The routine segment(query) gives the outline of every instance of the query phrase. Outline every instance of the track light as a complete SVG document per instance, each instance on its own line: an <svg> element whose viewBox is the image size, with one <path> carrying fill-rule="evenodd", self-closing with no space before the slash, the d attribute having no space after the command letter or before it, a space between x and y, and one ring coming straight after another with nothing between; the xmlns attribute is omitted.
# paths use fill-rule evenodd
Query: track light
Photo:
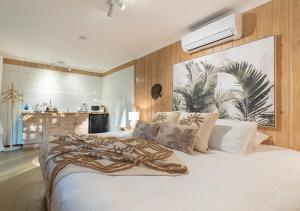
<svg viewBox="0 0 300 211"><path fill-rule="evenodd" d="M126 4L123 4L125 3L121 0L115 0L115 1L119 6L121 9L122 10L124 10L126 8Z"/></svg>
<svg viewBox="0 0 300 211"><path fill-rule="evenodd" d="M108 0L107 2L108 10L107 15L108 17L112 17L112 14L114 7L115 2L121 9L122 10L124 10L126 8L126 4L122 1L124 0Z"/></svg>
<svg viewBox="0 0 300 211"><path fill-rule="evenodd" d="M110 0L108 1L107 2L108 9L107 16L110 17L112 16L112 12L114 7L114 5L112 1L113 0Z"/></svg>

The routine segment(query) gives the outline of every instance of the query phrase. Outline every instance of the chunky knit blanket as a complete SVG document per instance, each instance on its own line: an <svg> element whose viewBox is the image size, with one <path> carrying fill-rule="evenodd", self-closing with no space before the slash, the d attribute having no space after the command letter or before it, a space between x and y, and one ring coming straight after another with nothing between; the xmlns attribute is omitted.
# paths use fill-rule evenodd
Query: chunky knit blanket
<svg viewBox="0 0 300 211"><path fill-rule="evenodd" d="M44 144L41 148L40 161L44 179L48 204L50 205L52 193L58 181L71 173L86 172L95 172L108 175L151 175L156 176L181 175L187 173L187 167L178 160L173 151L156 143L147 141L139 138L129 138L103 137L94 135L82 136L63 136Z"/></svg>

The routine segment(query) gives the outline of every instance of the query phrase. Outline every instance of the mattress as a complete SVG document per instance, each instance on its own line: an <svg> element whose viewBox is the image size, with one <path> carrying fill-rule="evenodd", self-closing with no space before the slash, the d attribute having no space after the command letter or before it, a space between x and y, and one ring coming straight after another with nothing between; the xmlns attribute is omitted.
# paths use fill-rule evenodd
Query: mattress
<svg viewBox="0 0 300 211"><path fill-rule="evenodd" d="M109 176L98 173L85 172L70 174L59 181L54 190L51 206L51 211L157 211L206 211L210 210L215 211L219 210L226 211L278 211L286 210L293 211L300 210L300 153L291 150L275 147L262 145L253 153L247 156L239 156L226 153L221 151L211 150L206 154L197 153L192 156L175 150L176 155L189 167L189 174L182 176Z"/></svg>

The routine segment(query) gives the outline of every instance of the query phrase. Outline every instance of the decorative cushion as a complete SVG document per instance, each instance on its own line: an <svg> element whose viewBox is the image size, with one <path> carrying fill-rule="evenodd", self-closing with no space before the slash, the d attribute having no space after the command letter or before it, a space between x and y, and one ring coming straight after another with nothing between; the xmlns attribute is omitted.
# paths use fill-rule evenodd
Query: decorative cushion
<svg viewBox="0 0 300 211"><path fill-rule="evenodd" d="M179 112L173 111L175 112L159 112L155 113L153 120L153 122L164 122L173 123L177 123L178 119L180 115L180 112Z"/></svg>
<svg viewBox="0 0 300 211"><path fill-rule="evenodd" d="M184 125L180 125L168 123L163 123L165 124L161 124L158 134L156 138L156 142L164 146L179 150L189 154L192 154L193 152L195 141L196 136L198 131L198 128L186 126Z"/></svg>
<svg viewBox="0 0 300 211"><path fill-rule="evenodd" d="M180 125L193 126L199 128L196 138L195 143L195 147L194 145L195 150L202 152L207 152L208 148L208 141L215 122L218 119L219 115L218 113L193 113L181 112L180 116L178 120L178 124Z"/></svg>
<svg viewBox="0 0 300 211"><path fill-rule="evenodd" d="M241 155L245 155L252 151L253 149L256 136L257 128L257 122L250 122L234 120L222 120L217 120L212 132L211 136L209 140L209 147L227 152L234 154Z"/></svg>
<svg viewBox="0 0 300 211"><path fill-rule="evenodd" d="M265 141L269 139L270 137L267 135L263 133L259 132L257 132L255 137L254 144L254 148L255 148L257 147Z"/></svg>
<svg viewBox="0 0 300 211"><path fill-rule="evenodd" d="M149 123L139 120L137 123L132 135L132 137L141 138L145 139L149 141L155 141L156 137L157 136L160 125L159 123Z"/></svg>

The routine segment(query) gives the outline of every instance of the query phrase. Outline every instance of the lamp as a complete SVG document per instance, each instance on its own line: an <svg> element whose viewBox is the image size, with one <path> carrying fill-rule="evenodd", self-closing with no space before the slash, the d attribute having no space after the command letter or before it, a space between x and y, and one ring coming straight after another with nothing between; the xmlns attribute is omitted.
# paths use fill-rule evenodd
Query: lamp
<svg viewBox="0 0 300 211"><path fill-rule="evenodd" d="M133 128L134 128L136 124L139 119L139 112L129 112L130 127Z"/></svg>

